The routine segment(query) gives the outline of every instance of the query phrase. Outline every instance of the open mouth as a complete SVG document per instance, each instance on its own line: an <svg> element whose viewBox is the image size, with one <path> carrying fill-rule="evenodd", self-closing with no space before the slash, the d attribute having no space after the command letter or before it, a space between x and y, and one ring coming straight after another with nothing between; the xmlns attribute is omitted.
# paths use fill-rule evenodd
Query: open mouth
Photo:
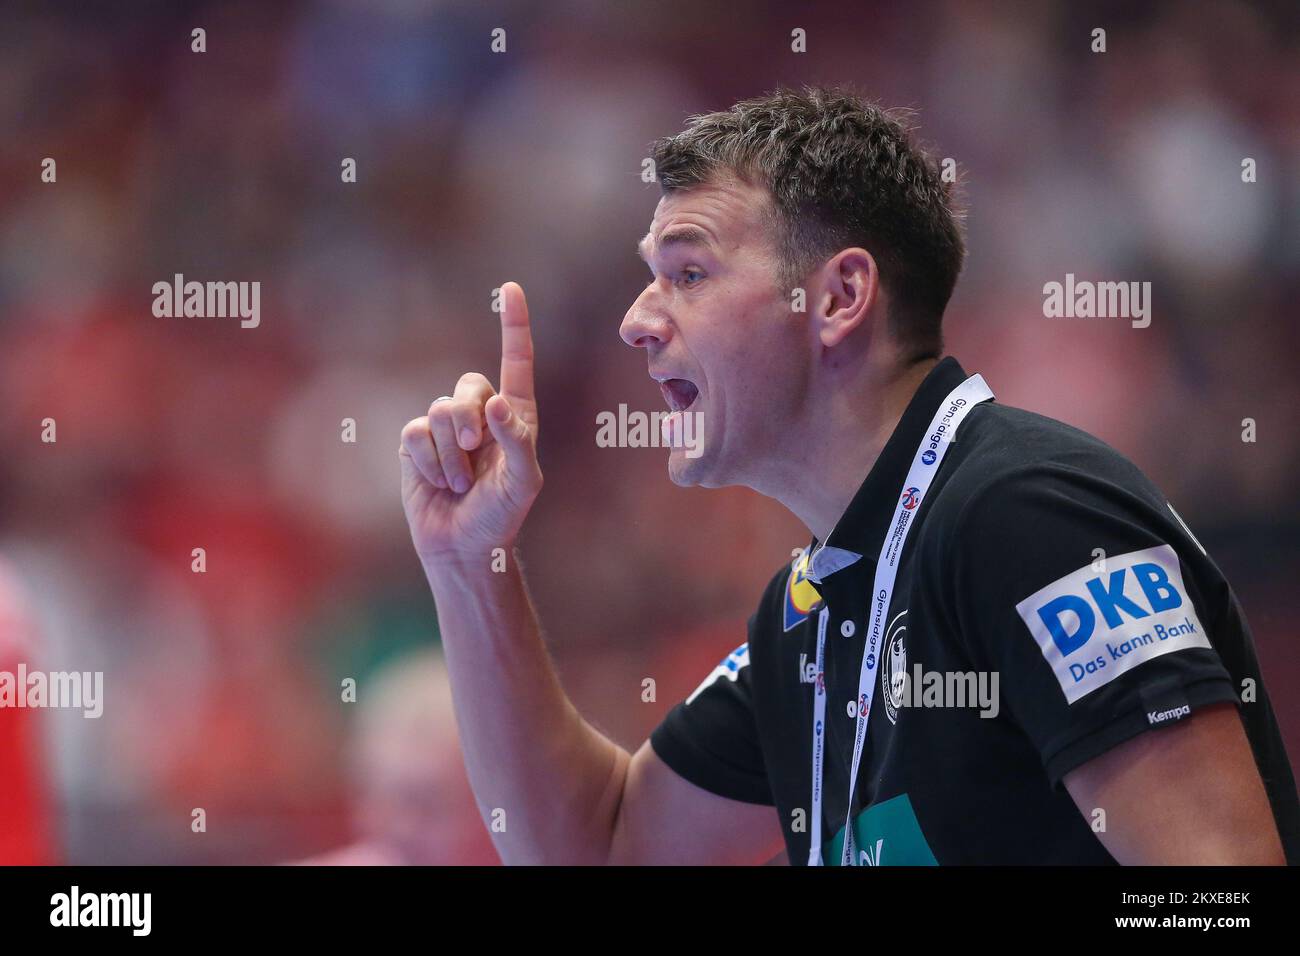
<svg viewBox="0 0 1300 956"><path fill-rule="evenodd" d="M688 380L673 378L660 382L661 392L670 409L675 412L685 411L693 404L698 396L698 389L696 385Z"/></svg>

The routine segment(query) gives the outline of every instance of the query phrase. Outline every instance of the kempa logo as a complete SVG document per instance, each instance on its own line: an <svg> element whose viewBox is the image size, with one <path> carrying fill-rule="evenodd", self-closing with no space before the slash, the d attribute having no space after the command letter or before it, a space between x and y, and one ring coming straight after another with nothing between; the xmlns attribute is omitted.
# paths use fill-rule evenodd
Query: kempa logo
<svg viewBox="0 0 1300 956"><path fill-rule="evenodd" d="M801 653L799 659L799 683L815 684L817 675L815 661L809 661L807 653Z"/></svg>
<svg viewBox="0 0 1300 956"><path fill-rule="evenodd" d="M1151 321L1151 282L1106 282L1076 281L1073 273L1067 273L1065 284L1054 281L1046 283L1043 287L1044 300L1043 315L1049 318L1131 318L1133 328L1147 328Z"/></svg>
<svg viewBox="0 0 1300 956"><path fill-rule="evenodd" d="M1148 712L1147 717L1149 724L1153 725L1179 719L1191 713L1190 706L1185 704L1176 708L1159 711Z"/></svg>
<svg viewBox="0 0 1300 956"><path fill-rule="evenodd" d="M657 447L683 448L687 458L698 458L703 452L703 412L676 411L668 412L658 410L648 413L641 411L629 412L627 404L619 404L617 413L605 410L596 415L597 432L596 443L600 448L615 447Z"/></svg>
<svg viewBox="0 0 1300 956"><path fill-rule="evenodd" d="M0 710L7 707L21 708L82 709L84 718L100 718L103 710L102 690L103 684L103 672L53 672L29 671L25 663L20 663L17 672L0 671Z"/></svg>
<svg viewBox="0 0 1300 956"><path fill-rule="evenodd" d="M148 936L151 931L151 893L81 893L77 885L73 885L68 893L56 893L51 898L50 925L56 927L130 927L134 936Z"/></svg>
<svg viewBox="0 0 1300 956"><path fill-rule="evenodd" d="M215 282L184 281L184 275L177 273L172 283L161 281L155 283L151 289L155 297L152 309L154 317L179 317L216 318L241 317L241 328L257 328L260 323L260 281Z"/></svg>

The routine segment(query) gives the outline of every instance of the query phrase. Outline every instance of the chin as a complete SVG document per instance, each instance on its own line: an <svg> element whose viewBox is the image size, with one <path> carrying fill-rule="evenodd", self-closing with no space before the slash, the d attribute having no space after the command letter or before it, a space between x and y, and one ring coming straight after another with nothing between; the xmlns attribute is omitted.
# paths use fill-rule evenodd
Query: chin
<svg viewBox="0 0 1300 956"><path fill-rule="evenodd" d="M688 457L684 449L675 448L670 451L668 462L668 474L673 483L681 487L691 487L718 488L726 486L728 482L718 479L716 465L707 451L694 458Z"/></svg>
<svg viewBox="0 0 1300 956"><path fill-rule="evenodd" d="M705 471L703 456L695 458L688 458L684 449L674 448L670 450L668 462L668 474L673 483L681 487L688 487L702 484Z"/></svg>

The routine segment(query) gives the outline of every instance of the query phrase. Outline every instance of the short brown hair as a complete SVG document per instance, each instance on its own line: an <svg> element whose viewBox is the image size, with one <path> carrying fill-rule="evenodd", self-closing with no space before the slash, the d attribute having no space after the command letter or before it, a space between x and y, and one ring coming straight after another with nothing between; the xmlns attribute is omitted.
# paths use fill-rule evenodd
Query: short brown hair
<svg viewBox="0 0 1300 956"><path fill-rule="evenodd" d="M953 188L942 180L937 165L912 138L902 112L885 110L843 89L810 87L798 92L785 89L734 104L729 110L690 117L683 131L654 142L651 155L664 194L706 183L726 171L769 191L780 261L778 283L785 289L796 287L813 269L840 250L859 245L872 253L894 306L890 316L893 333L917 357L940 353L942 347L941 320L964 261L965 249Z"/></svg>

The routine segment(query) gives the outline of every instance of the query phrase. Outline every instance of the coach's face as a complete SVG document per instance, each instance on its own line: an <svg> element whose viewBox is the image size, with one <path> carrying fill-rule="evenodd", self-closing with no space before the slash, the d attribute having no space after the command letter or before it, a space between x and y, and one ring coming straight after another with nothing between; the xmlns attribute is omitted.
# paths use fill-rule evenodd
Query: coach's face
<svg viewBox="0 0 1300 956"><path fill-rule="evenodd" d="M675 484L714 487L732 484L767 485L772 474L786 471L779 463L800 453L791 427L802 409L811 363L807 326L791 308L790 292L777 287L777 248L765 216L770 200L765 190L740 182L725 180L671 193L661 199L639 251L652 273L650 281L626 314L619 333L629 345L646 348L649 374L659 383L668 407L692 418L692 423L676 419L670 427L684 430L684 437L700 447L672 447L668 471Z"/></svg>

